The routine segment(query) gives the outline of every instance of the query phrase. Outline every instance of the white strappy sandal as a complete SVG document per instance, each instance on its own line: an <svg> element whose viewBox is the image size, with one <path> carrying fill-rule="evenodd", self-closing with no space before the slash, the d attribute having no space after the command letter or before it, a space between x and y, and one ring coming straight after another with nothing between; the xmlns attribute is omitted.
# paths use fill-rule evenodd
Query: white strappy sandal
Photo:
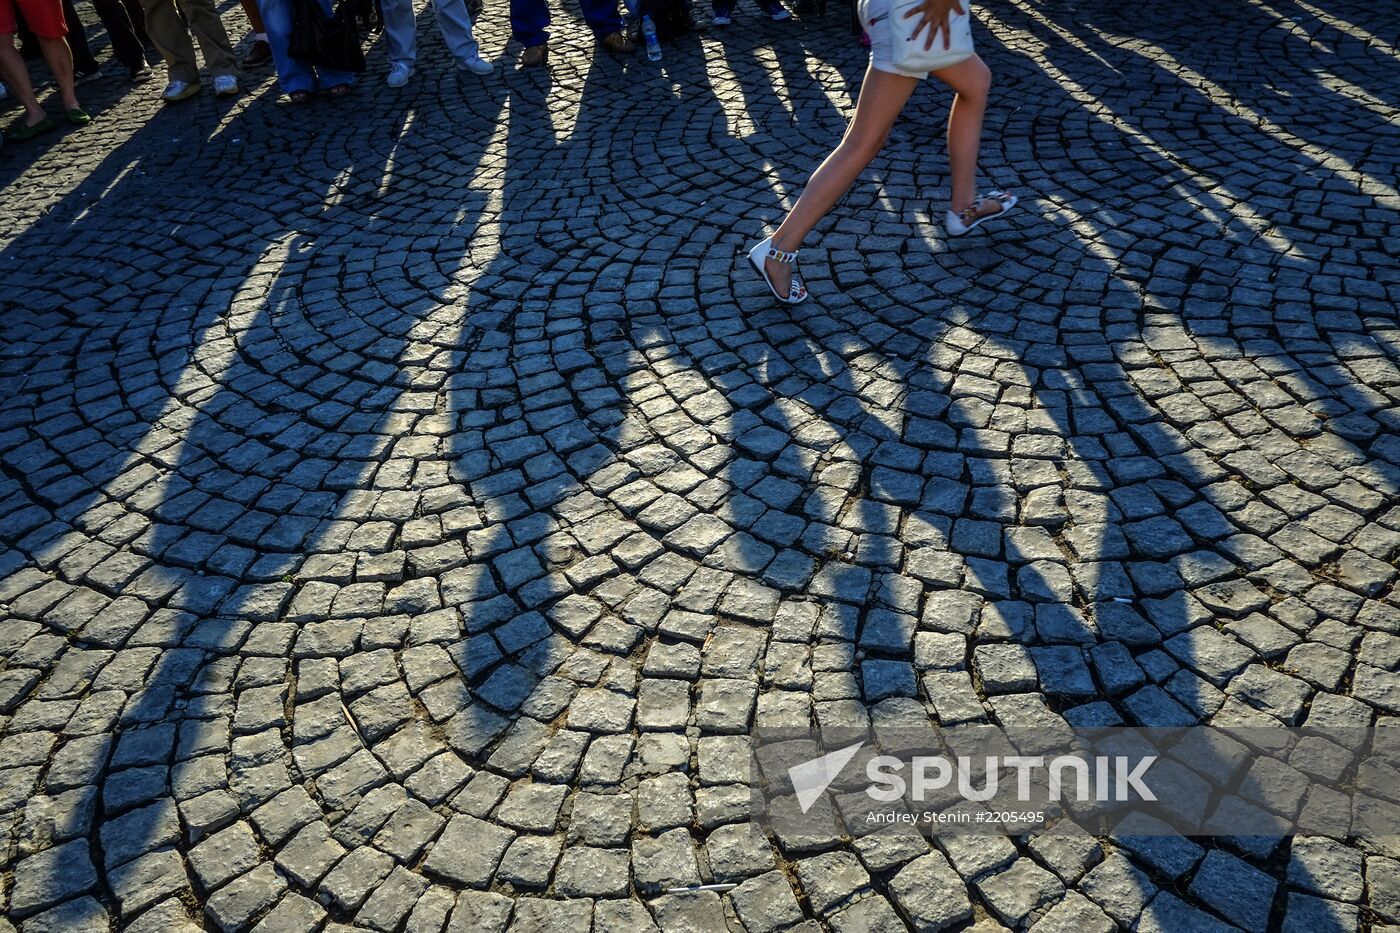
<svg viewBox="0 0 1400 933"><path fill-rule="evenodd" d="M750 262L768 286L775 298L786 304L795 305L805 300L809 295L796 269L797 251L786 252L772 247L772 238L768 237L749 250L748 257ZM793 267L788 296L781 295L766 271L765 260L770 258Z"/></svg>
<svg viewBox="0 0 1400 933"><path fill-rule="evenodd" d="M1016 204L1018 200L1015 195L997 190L975 196L972 206L960 212L946 211L946 227L949 235L956 236L965 234L985 221L1001 217L1010 211ZM985 201L994 200L1000 204L1000 210L994 213L979 215L978 210Z"/></svg>

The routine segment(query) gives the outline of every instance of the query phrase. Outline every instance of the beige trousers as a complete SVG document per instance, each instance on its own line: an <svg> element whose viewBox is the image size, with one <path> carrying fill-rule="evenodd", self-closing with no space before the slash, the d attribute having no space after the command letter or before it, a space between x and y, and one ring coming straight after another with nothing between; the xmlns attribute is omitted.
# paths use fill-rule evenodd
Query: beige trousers
<svg viewBox="0 0 1400 933"><path fill-rule="evenodd" d="M236 74L237 65L232 46L213 0L180 0L180 8L175 7L177 0L140 0L145 14L147 33L166 61L170 81L199 82L199 71L190 32L197 38L205 65L213 75Z"/></svg>

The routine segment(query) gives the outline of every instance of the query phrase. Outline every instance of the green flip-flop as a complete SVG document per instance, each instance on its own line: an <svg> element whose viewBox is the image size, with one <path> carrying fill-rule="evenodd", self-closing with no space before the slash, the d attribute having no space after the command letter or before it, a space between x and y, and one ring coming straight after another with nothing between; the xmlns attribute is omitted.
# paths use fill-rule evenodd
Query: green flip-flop
<svg viewBox="0 0 1400 933"><path fill-rule="evenodd" d="M8 133L8 138L14 142L24 142L35 138L56 128L57 124L51 115L47 115L40 122L31 126L23 124Z"/></svg>
<svg viewBox="0 0 1400 933"><path fill-rule="evenodd" d="M80 108L73 108L66 111L65 115L68 123L74 126L85 126L91 123L92 119L90 115Z"/></svg>

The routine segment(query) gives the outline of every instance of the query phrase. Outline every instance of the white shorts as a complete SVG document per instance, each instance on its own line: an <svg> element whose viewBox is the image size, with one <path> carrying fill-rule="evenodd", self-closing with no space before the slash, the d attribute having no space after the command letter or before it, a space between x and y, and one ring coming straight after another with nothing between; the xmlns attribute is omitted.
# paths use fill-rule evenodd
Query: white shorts
<svg viewBox="0 0 1400 933"><path fill-rule="evenodd" d="M917 17L906 18L901 14L894 11L894 0L859 0L858 10L862 26L869 38L871 50L870 63L876 70L918 79L926 79L931 72L909 71L894 65L897 29L904 29L912 32L918 21ZM949 60L950 66L971 56L972 52Z"/></svg>

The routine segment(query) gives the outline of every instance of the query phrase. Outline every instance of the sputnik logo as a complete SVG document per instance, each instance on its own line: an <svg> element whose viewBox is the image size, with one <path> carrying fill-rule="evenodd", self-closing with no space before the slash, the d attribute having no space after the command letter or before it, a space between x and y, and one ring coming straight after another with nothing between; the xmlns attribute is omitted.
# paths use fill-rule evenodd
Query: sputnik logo
<svg viewBox="0 0 1400 933"><path fill-rule="evenodd" d="M788 774L802 813L806 814L862 747L866 743L862 741L789 768Z"/></svg>
<svg viewBox="0 0 1400 933"><path fill-rule="evenodd" d="M866 775L871 784L865 792L873 800L889 803L911 795L914 801L923 802L930 792L949 787L956 772L956 792L966 801L986 801L997 797L1000 769L1016 770L1015 800L1025 803L1037 798L1032 791L1032 775L1037 769L1047 770L1048 786L1044 791L1047 800L1060 801L1065 793L1065 771L1072 772L1070 798L1081 801L1128 801L1132 793L1145 802L1159 799L1142 778L1158 756L1143 756L1134 764L1127 756L1097 756L1092 759L1095 779L1091 788L1090 761L1074 755L1057 756L1047 763L1044 756L986 756L983 787L974 788L972 757L916 756L907 761L891 755L879 755L867 761ZM862 741L789 768L788 774L802 814L806 814L866 743ZM908 779L901 774L907 766L913 772Z"/></svg>

